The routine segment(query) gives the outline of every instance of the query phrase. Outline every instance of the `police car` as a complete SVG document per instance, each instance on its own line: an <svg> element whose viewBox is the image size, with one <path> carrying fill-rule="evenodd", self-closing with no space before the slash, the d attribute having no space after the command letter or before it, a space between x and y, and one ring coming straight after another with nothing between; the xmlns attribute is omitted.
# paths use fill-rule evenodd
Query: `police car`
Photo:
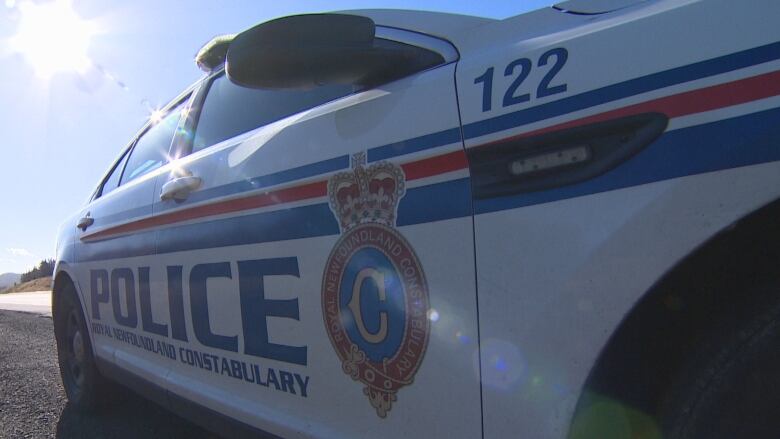
<svg viewBox="0 0 780 439"><path fill-rule="evenodd" d="M282 17L206 45L197 60L208 74L177 97L123 149L88 201L60 230L53 300L54 320L62 377L69 400L78 408L92 409L113 400L117 381L226 436L254 434L285 437L687 438L766 437L778 432L780 313L780 4L774 1L678 0L574 0L501 21L438 13L378 10Z"/></svg>

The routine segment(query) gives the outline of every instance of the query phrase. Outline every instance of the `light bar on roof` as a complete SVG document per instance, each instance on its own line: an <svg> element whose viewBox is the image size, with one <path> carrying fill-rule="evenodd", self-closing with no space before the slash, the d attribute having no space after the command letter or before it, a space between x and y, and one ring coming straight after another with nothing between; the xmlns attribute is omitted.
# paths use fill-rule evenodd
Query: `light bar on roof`
<svg viewBox="0 0 780 439"><path fill-rule="evenodd" d="M210 72L221 65L224 64L228 48L235 35L235 34L217 36L203 46L196 55L195 59L196 63L200 69L206 72Z"/></svg>

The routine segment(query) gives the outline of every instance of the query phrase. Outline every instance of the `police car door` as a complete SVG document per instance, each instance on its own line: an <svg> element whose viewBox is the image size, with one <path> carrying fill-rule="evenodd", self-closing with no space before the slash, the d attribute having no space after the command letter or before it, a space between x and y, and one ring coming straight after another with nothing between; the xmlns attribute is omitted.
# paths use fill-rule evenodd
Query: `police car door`
<svg viewBox="0 0 780 439"><path fill-rule="evenodd" d="M159 222L157 267L166 272L177 358L171 364L170 386L175 404L182 397L260 429L283 436L378 437L430 436L475 437L481 435L473 245L468 171L461 140L454 85L455 50L441 40L393 31L396 39L413 38L414 44L441 51L445 61L439 66L374 89L355 91L349 86L323 86L307 91L255 90L234 85L221 73L214 75L198 114L193 111L192 152L179 160L165 187L171 188L154 209Z"/></svg>
<svg viewBox="0 0 780 439"><path fill-rule="evenodd" d="M186 105L187 97L171 105L160 118L149 123L111 169L91 201L85 208L77 226L80 230L76 250L76 277L82 297L96 355L138 375L148 376L152 382L161 385L169 362L163 358L171 352L147 336L167 337L168 326L160 322L160 316L151 314L161 297L153 293L157 275L151 271L149 262L155 251L154 231L137 230L136 225L152 214L156 179L167 161L168 153L182 110Z"/></svg>

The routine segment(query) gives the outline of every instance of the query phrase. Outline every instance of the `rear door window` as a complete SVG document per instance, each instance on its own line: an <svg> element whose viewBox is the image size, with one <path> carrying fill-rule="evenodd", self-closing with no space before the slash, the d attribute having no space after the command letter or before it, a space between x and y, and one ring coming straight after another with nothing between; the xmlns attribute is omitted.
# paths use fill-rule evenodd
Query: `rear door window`
<svg viewBox="0 0 780 439"><path fill-rule="evenodd" d="M118 187L121 175L128 157L127 151L125 151L122 157L115 165L106 179L101 188L100 192L98 196L102 196L109 193Z"/></svg>
<svg viewBox="0 0 780 439"><path fill-rule="evenodd" d="M232 83L223 73L214 79L200 111L200 115L193 142L193 152L231 138L243 133L349 94L353 92L353 86L338 84L317 87L309 90L274 90L246 88Z"/></svg>
<svg viewBox="0 0 780 439"><path fill-rule="evenodd" d="M166 164L169 160L168 154L172 140L178 125L181 113L184 107L184 100L158 122L146 130L138 139L131 152L121 179L120 185L125 184Z"/></svg>

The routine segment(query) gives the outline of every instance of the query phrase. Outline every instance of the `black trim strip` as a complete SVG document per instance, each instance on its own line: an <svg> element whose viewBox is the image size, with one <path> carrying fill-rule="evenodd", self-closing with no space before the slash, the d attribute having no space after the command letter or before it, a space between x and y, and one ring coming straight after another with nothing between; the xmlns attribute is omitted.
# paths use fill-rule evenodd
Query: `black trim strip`
<svg viewBox="0 0 780 439"><path fill-rule="evenodd" d="M668 124L668 117L660 113L644 113L529 137L514 138L467 150L472 180L473 195L477 199L481 199L539 191L577 183L605 173L629 159L658 138L665 130Z"/></svg>

